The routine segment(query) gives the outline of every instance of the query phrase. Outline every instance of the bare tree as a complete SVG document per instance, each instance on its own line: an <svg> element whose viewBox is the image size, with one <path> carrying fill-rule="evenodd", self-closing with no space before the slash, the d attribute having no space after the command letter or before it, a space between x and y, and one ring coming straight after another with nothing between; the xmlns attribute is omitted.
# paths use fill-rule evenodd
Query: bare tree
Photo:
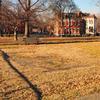
<svg viewBox="0 0 100 100"><path fill-rule="evenodd" d="M18 0L18 3L15 4L10 1L12 0L3 0L2 13L0 10L1 15L3 16L2 19L2 24L6 27L10 29L13 29L14 31L15 37L16 35L16 31L17 27L19 27L21 23L19 22L21 21L25 22L24 23L25 28L24 29L25 31L24 36L27 37L29 36L29 32L30 26L34 25L32 24L37 24L39 27L45 29L43 28L49 26L49 31L51 31L57 28L54 28L55 24L55 22L58 23L59 28L62 32L62 33L64 32L63 15L65 11L69 10L69 7L71 11L77 6L71 4L75 4L71 1L73 0L47 0L49 1L45 0ZM11 28L8 27L12 26L11 27ZM0 20L1 22L1 18ZM16 40L16 37L15 38Z"/></svg>
<svg viewBox="0 0 100 100"><path fill-rule="evenodd" d="M50 4L52 11L53 16L54 14L53 19L54 21L55 19L55 29L54 27L55 31L54 29L55 33L59 34L58 33L64 34L64 20L63 22L64 17L64 13L68 13L75 12L77 9L78 11L78 9L74 2L72 1L74 0L50 0L51 6Z"/></svg>
<svg viewBox="0 0 100 100"><path fill-rule="evenodd" d="M17 14L13 14L16 12L13 12L13 5L9 0L6 0L2 1L2 4L0 14L1 19L0 17L0 19L2 30L5 26L7 31L8 26L7 28L7 26L14 25L12 24L14 20L14 19L16 16L15 15Z"/></svg>
<svg viewBox="0 0 100 100"><path fill-rule="evenodd" d="M10 32L14 32L14 37L15 35L14 39L17 40L17 39L16 35L17 36L16 32L18 21L19 23L18 18L18 12L16 8L17 7L16 4L13 3L9 0L3 0L2 2L1 13L0 11L1 21L0 19L1 23L1 26L4 33L5 31L6 35L7 33L10 34Z"/></svg>
<svg viewBox="0 0 100 100"><path fill-rule="evenodd" d="M32 17L34 18L41 12L42 12L46 10L45 6L46 0L18 0L20 4L23 9L25 17L25 21L24 19L25 25L25 37L28 37L29 35L29 22Z"/></svg>

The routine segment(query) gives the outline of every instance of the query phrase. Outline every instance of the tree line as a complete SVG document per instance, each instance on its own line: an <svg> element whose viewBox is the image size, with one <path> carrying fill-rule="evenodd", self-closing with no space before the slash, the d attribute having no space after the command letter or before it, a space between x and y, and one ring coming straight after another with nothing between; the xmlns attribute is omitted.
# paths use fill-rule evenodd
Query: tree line
<svg viewBox="0 0 100 100"><path fill-rule="evenodd" d="M41 30L42 32L44 29L48 29L49 32L53 32L51 31L54 30L55 21L58 21L60 25L59 25L62 29L63 31L63 13L66 12L73 12L79 10L79 9L75 4L73 0L16 0L16 2L15 3L10 0L0 0L0 31L1 37L3 32L4 34L4 32L9 34L14 33L16 36L16 32L19 31L19 33L24 33L24 37L28 37L31 32L31 28L34 27L39 27ZM46 27L49 26L48 28Z"/></svg>

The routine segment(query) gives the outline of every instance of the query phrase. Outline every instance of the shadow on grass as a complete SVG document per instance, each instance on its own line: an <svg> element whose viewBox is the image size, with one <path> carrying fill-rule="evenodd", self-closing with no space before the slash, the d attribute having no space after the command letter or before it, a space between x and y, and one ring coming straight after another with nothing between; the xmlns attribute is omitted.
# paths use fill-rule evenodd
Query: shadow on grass
<svg viewBox="0 0 100 100"><path fill-rule="evenodd" d="M42 94L40 90L35 86L37 85L33 85L29 79L22 73L11 63L9 59L9 55L3 51L1 49L0 51L2 54L3 59L4 59L11 68L23 79L29 86L33 91L33 93L34 91L37 97L37 100L41 100L42 98Z"/></svg>

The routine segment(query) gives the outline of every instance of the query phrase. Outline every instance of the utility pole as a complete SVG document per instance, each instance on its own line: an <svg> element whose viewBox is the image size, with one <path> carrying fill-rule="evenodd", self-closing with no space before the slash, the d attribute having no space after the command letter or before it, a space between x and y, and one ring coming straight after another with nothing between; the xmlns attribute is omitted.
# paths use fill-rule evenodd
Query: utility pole
<svg viewBox="0 0 100 100"><path fill-rule="evenodd" d="M61 5L61 36L65 35L64 34L64 10Z"/></svg>
<svg viewBox="0 0 100 100"><path fill-rule="evenodd" d="M71 35L71 13L69 13L69 35Z"/></svg>
<svg viewBox="0 0 100 100"><path fill-rule="evenodd" d="M73 8L72 9L72 5L70 5L68 14L69 22L69 35L71 35L71 24L72 12L71 12Z"/></svg>

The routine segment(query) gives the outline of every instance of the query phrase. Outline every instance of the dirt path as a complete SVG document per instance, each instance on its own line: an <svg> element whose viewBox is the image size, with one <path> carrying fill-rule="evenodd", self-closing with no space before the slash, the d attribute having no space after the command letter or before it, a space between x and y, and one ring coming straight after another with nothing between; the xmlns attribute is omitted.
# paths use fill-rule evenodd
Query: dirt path
<svg viewBox="0 0 100 100"><path fill-rule="evenodd" d="M4 99L10 100L8 99L13 100L24 100L22 99L29 100L41 100L42 96L41 92L40 91L36 86L37 85L33 85L33 83L26 77L28 76L25 76L23 72L22 72L18 69L19 67L16 63L12 62L11 62L9 57L5 52L1 51L0 52L0 75L1 73L0 77L1 75L0 82L0 95L1 99L2 99L6 100Z"/></svg>

